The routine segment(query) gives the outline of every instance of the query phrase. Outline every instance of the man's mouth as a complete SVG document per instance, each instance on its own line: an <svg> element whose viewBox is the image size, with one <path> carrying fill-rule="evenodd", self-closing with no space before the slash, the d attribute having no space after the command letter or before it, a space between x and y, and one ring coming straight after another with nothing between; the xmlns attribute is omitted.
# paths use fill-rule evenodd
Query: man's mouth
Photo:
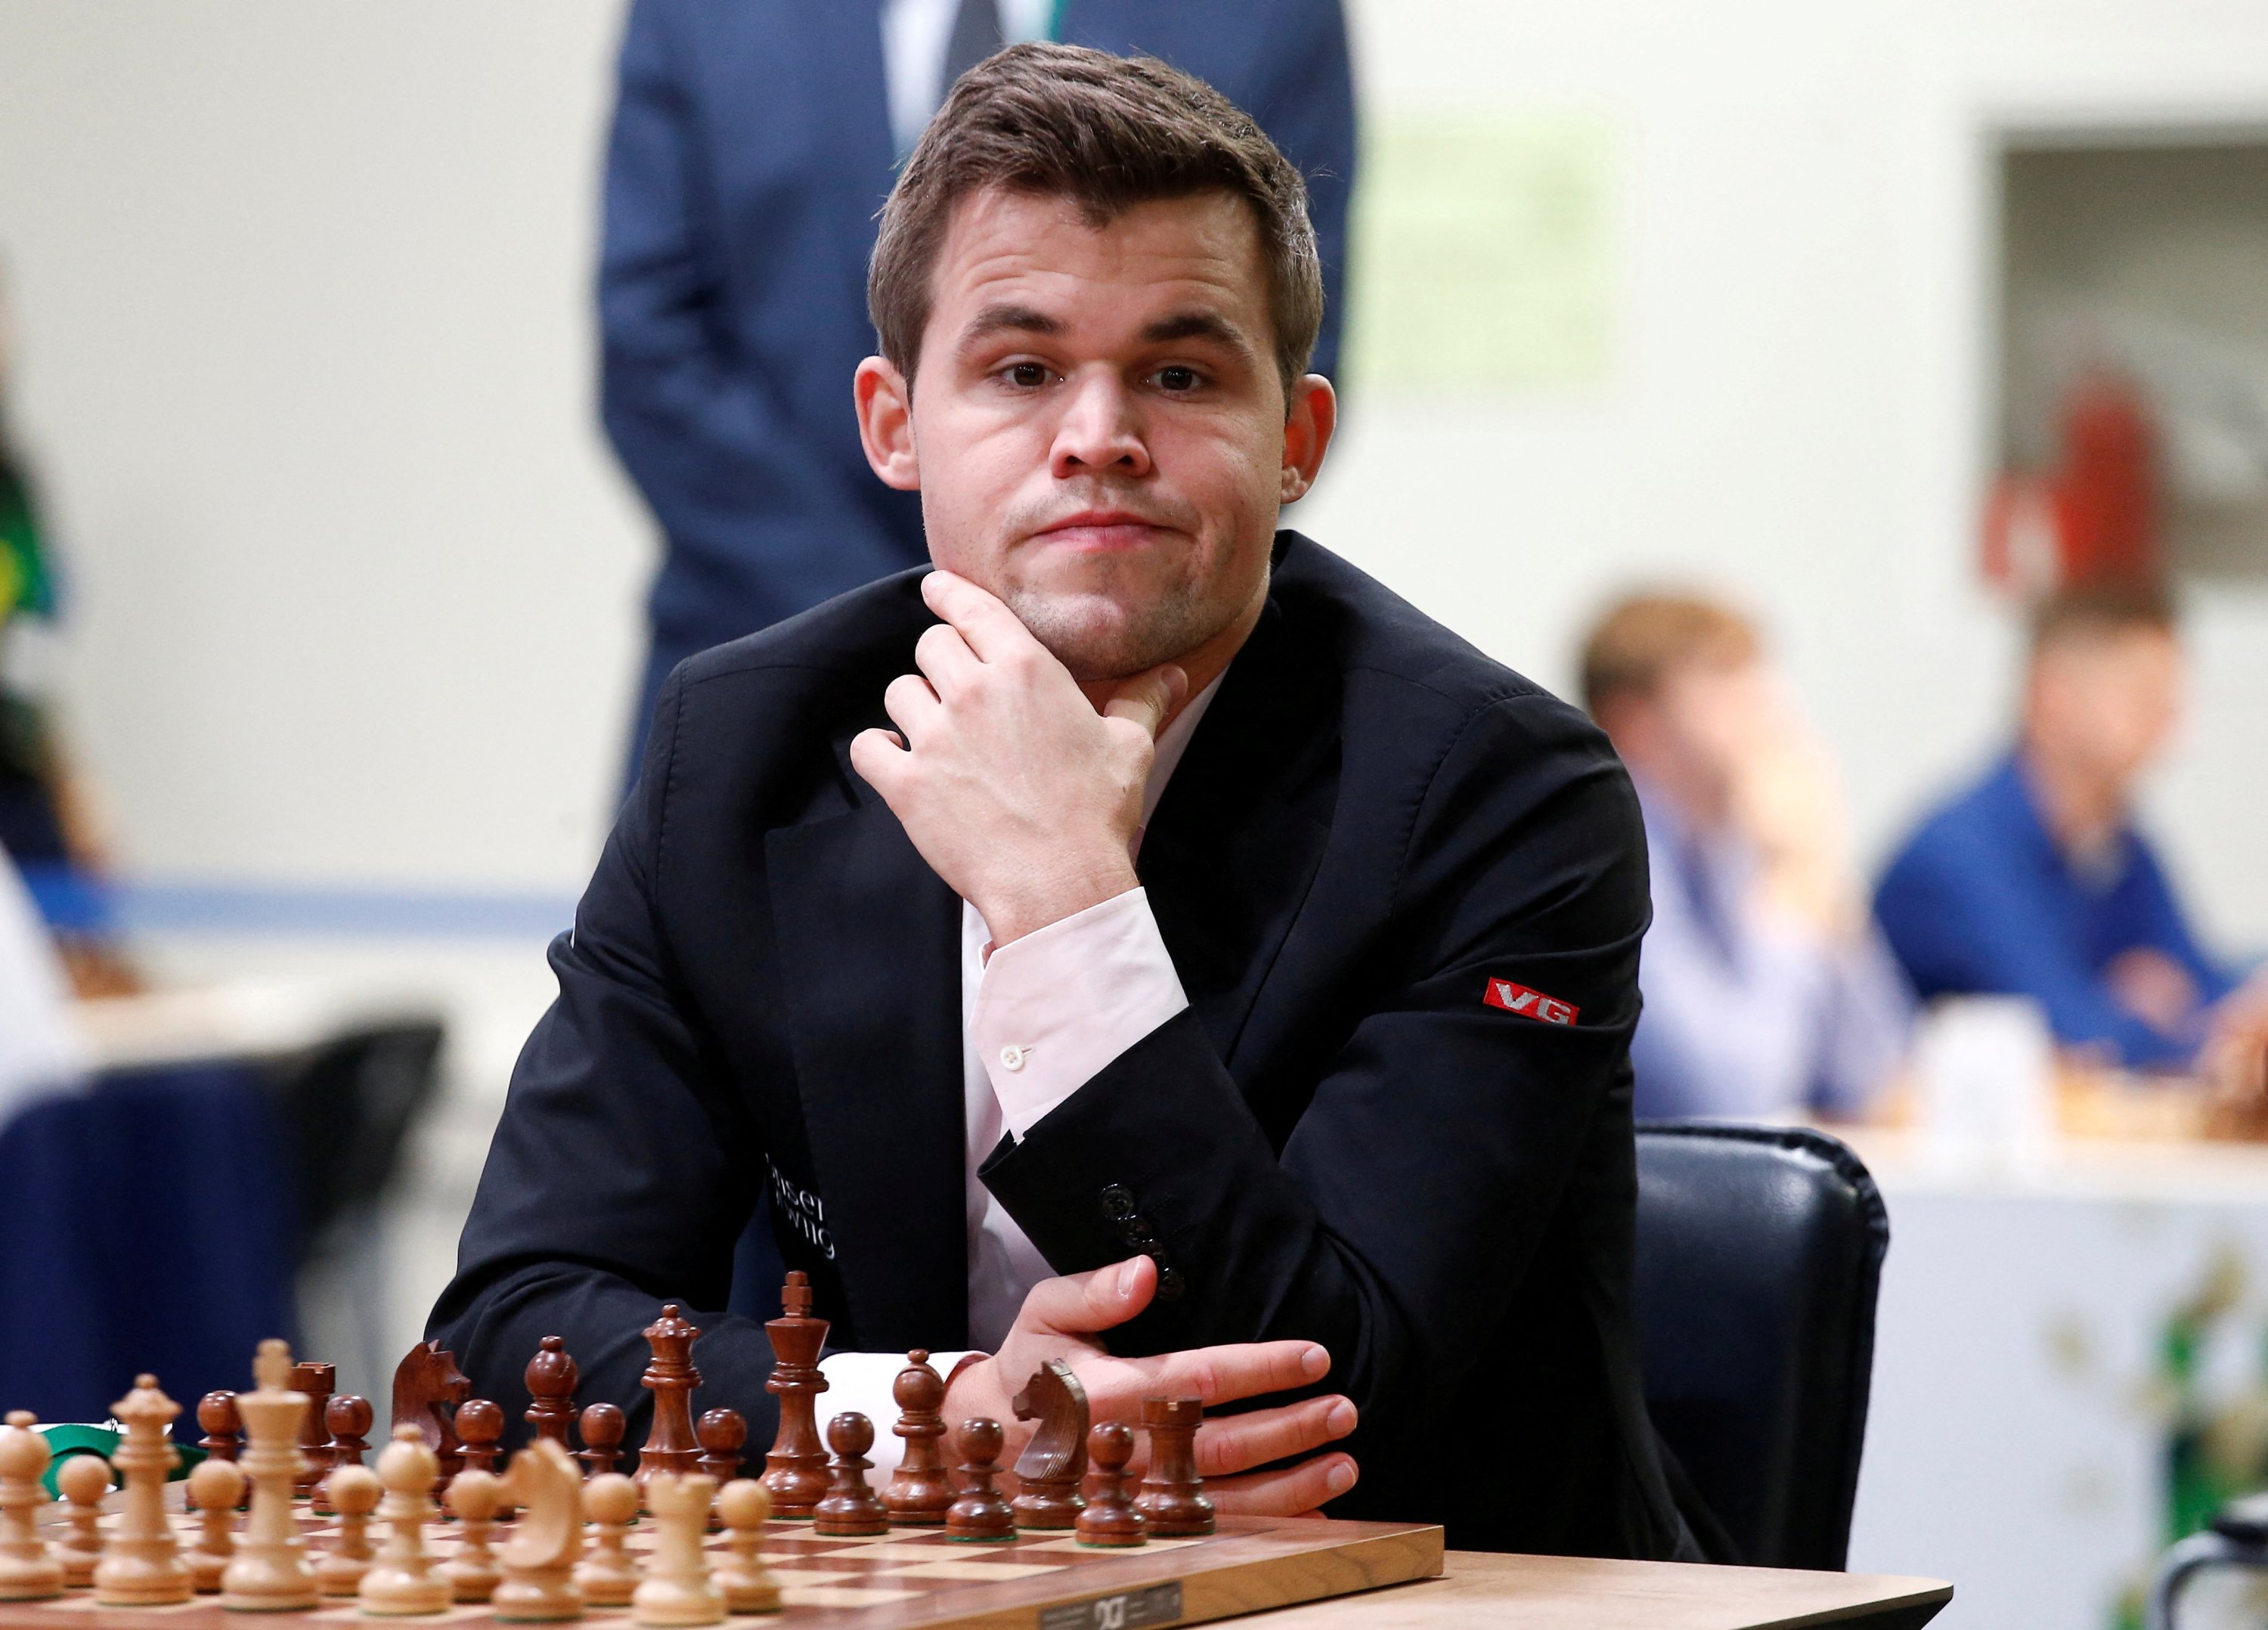
<svg viewBox="0 0 2268 1630"><path fill-rule="evenodd" d="M1101 552L1139 547L1153 541L1158 534L1172 529L1163 523L1134 512L1114 508L1085 510L1052 520L1032 535L1035 539L1054 546Z"/></svg>

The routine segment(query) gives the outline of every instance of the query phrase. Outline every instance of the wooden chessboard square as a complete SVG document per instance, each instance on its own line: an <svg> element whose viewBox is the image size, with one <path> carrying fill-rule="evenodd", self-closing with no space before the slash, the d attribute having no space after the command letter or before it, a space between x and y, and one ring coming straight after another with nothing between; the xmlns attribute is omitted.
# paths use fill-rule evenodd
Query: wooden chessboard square
<svg viewBox="0 0 2268 1630"><path fill-rule="evenodd" d="M855 1571L797 1567L792 1565L771 1567L772 1577L782 1585L814 1586L855 1582L863 1577L859 1572Z"/></svg>
<svg viewBox="0 0 2268 1630"><path fill-rule="evenodd" d="M822 1553L828 1561L878 1559L887 1560L904 1559L918 1561L938 1560L940 1545L925 1545L917 1540L880 1538Z"/></svg>
<svg viewBox="0 0 2268 1630"><path fill-rule="evenodd" d="M880 1570L879 1577L893 1579L907 1578L959 1582L973 1582L1012 1580L1063 1571L1067 1563L1020 1563L1011 1560L942 1560L892 1567Z"/></svg>
<svg viewBox="0 0 2268 1630"><path fill-rule="evenodd" d="M1048 1552L1068 1553L1088 1557L1121 1556L1151 1554L1209 1543L1205 1538L1157 1538L1149 1540L1141 1547L1101 1547L1085 1545L1073 1536L1057 1539L1020 1544L1014 1548L1022 1552Z"/></svg>
<svg viewBox="0 0 2268 1630"><path fill-rule="evenodd" d="M780 1594L784 1604L792 1607L856 1608L887 1605L918 1598L926 1593L918 1589L896 1589L864 1586L831 1585L810 1587L784 1587Z"/></svg>

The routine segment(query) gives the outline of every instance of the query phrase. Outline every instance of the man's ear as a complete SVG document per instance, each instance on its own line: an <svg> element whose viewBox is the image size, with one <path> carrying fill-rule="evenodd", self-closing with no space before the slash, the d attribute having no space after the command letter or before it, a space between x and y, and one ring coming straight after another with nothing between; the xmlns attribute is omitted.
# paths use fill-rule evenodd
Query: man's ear
<svg viewBox="0 0 2268 1630"><path fill-rule="evenodd" d="M880 356L869 356L860 363L854 376L854 400L862 445L871 468L887 486L902 490L919 490L918 467L911 424L911 386L893 363Z"/></svg>
<svg viewBox="0 0 2268 1630"><path fill-rule="evenodd" d="M1306 495L1314 483L1336 426L1336 409L1335 390L1326 377L1313 373L1303 376L1292 387L1285 431L1284 456L1278 501L1287 505Z"/></svg>

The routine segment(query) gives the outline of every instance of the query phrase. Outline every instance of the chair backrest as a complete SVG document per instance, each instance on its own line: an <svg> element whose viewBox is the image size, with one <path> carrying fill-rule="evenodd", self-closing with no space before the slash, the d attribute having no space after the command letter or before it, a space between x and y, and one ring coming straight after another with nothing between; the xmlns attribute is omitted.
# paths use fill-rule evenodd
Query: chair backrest
<svg viewBox="0 0 2268 1630"><path fill-rule="evenodd" d="M394 1176L412 1128L434 1095L444 1029L437 1021L406 1019L346 1031L269 1070L269 1086L276 1109L286 1160L295 1177L298 1258L302 1261L320 1248L332 1226L376 1201Z"/></svg>
<svg viewBox="0 0 2268 1630"><path fill-rule="evenodd" d="M1888 1214L1870 1174L1845 1145L1815 1131L1703 1123L1646 1123L1638 1127L1635 1295L1647 1400L1657 1429L1690 1486L1744 1564L1829 1569L1844 1567L1868 1403L1879 1275L1889 1239Z"/></svg>

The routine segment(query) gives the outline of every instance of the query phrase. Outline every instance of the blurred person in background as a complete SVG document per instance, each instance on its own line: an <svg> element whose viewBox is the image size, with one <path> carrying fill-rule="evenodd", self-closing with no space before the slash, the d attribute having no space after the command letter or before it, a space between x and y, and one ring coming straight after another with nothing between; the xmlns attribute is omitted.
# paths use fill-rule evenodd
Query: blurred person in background
<svg viewBox="0 0 2268 1630"><path fill-rule="evenodd" d="M1824 752L1800 718L1749 621L1711 599L1654 592L1621 600L1596 624L1581 651L1585 703L1630 770L1645 815L1653 915L1641 953L1642 1014L1631 1048L1639 1116L1773 1119L1816 1110L1847 1117L1859 1114L1902 1057L1911 1014L1910 997L1865 907L1859 878L1846 857L1837 792Z"/></svg>
<svg viewBox="0 0 2268 1630"><path fill-rule="evenodd" d="M2194 1068L2209 1048L2235 1074L2258 1073L2263 1036L2268 1036L2268 982L2246 986L2198 945L2153 848L2133 823L2133 803L2141 776L2163 753L2179 719L2184 667L2171 598L2155 586L2110 585L2063 591L2042 601L2033 616L2016 744L1984 777L1928 815L1888 869L1875 895L1875 911L1920 996L1991 992L2036 997L2058 1041L2132 1068Z"/></svg>
<svg viewBox="0 0 2268 1630"><path fill-rule="evenodd" d="M1326 316L1312 368L1335 372L1355 122L1345 24L1339 0L1253 0L1233 6L1192 6L1175 0L838 0L826 4L636 0L628 20L608 165L600 289L604 424L665 535L665 557L650 594L651 647L633 725L633 770L661 683L678 661L928 558L914 494L889 490L868 469L842 385L875 345L865 307L866 265L896 169L961 72L1007 43L1042 38L1162 59L1208 82L1248 112L1307 177L1326 285Z"/></svg>
<svg viewBox="0 0 2268 1630"><path fill-rule="evenodd" d="M84 1075L86 1061L82 1041L70 1022L68 982L38 913L12 865L0 854L0 1127L28 1101L45 1093L73 1085Z"/></svg>

